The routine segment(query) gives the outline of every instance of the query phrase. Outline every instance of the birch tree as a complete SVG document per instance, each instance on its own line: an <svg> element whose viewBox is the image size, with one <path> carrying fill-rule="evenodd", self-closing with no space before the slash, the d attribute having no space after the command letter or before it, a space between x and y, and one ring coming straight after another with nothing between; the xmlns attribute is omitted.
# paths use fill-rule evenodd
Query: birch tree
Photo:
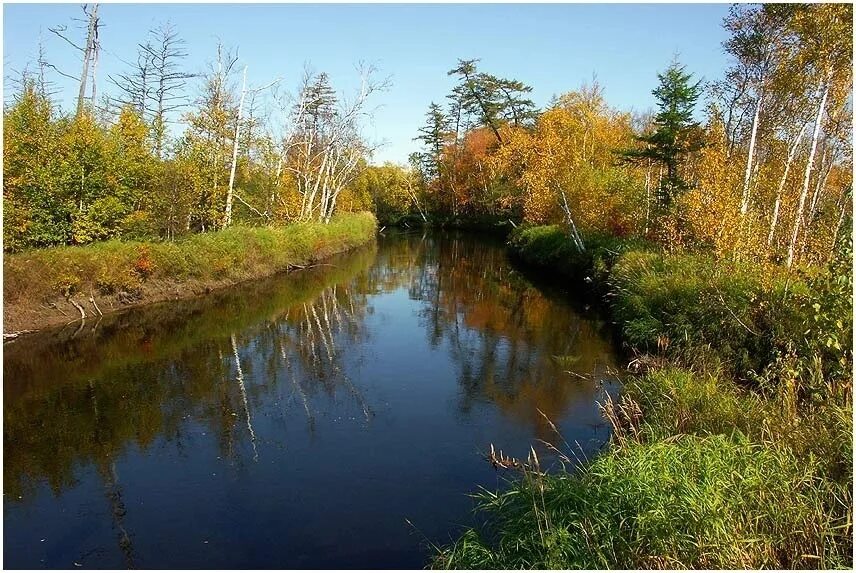
<svg viewBox="0 0 856 573"><path fill-rule="evenodd" d="M361 122L371 114L368 104L372 95L388 87L389 80L375 80L376 69L370 66L359 66L360 88L350 99L342 98L333 99L326 75L306 75L296 103L293 108L294 140L288 144L291 153L291 160L285 169L292 173L296 181L300 200L299 219L329 222L335 210L337 200L342 190L354 179L359 160L373 151L361 135Z"/></svg>
<svg viewBox="0 0 856 573"><path fill-rule="evenodd" d="M799 7L792 20L792 25L800 44L796 62L802 64L816 84L817 111L814 120L814 126L807 160L787 254L786 264L789 268L794 262L799 233L802 225L822 124L830 96L845 97L852 89L852 5L818 5Z"/></svg>
<svg viewBox="0 0 856 573"><path fill-rule="evenodd" d="M226 190L222 180L228 178L229 160L235 120L237 113L237 104L234 92L234 75L238 60L237 54L220 45L217 50L217 59L209 65L209 71L202 76L203 86L196 102L196 109L183 117L188 125L179 148L180 157L193 167L196 203L192 217L201 231L222 226Z"/></svg>
<svg viewBox="0 0 856 573"><path fill-rule="evenodd" d="M749 208L753 168L755 159L759 125L768 92L768 84L779 63L779 47L785 35L781 19L776 17L777 13L768 11L763 7L736 5L731 10L723 25L732 34L724 44L725 49L735 60L736 69L728 73L732 76L741 76L746 78L746 88L745 92L749 96L752 119L747 154L746 165L741 195L740 215L744 218Z"/></svg>
<svg viewBox="0 0 856 573"><path fill-rule="evenodd" d="M231 225L235 178L238 156L238 152L242 122L242 113L244 108L244 104L248 91L253 94L269 88L279 81L275 80L270 84L254 89L248 90L247 85L247 71L248 67L244 66L241 92L235 124L229 182L226 197L224 221L223 226L227 227Z"/></svg>

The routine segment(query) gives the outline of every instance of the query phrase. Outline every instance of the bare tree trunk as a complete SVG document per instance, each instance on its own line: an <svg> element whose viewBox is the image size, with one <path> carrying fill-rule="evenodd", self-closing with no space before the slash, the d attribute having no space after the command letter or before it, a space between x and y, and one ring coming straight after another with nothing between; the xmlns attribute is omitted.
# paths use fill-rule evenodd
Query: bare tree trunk
<svg viewBox="0 0 856 573"><path fill-rule="evenodd" d="M232 218L233 191L237 160L242 112L246 91L246 86L247 66L244 66L243 79L241 96L238 111L236 123L230 174L229 182L226 199L224 224L224 228L230 226Z"/></svg>
<svg viewBox="0 0 856 573"><path fill-rule="evenodd" d="M753 172L752 169L755 152L755 148L759 119L762 106L763 97L759 95L755 108L749 146L746 169L744 178L740 214L744 217L748 210L750 195L750 186Z"/></svg>
<svg viewBox="0 0 856 573"><path fill-rule="evenodd" d="M98 58L100 50L100 44L98 38L98 26L99 28L97 17L94 24L94 35L92 49L92 75L91 98L91 105L94 110L96 104L97 82L97 72Z"/></svg>
<svg viewBox="0 0 856 573"><path fill-rule="evenodd" d="M788 256L786 266L791 267L793 263L795 250L809 187L810 178L813 167L814 157L821 128L822 120L827 101L831 78L831 72L824 83L821 101L819 105L818 112L816 117L812 142L804 175L803 185L798 207L795 216L795 220L788 252Z"/></svg>
<svg viewBox="0 0 856 573"><path fill-rule="evenodd" d="M561 191L563 202L563 207L572 235L574 241L577 248L581 253L585 251L585 246L578 232L574 221L571 215L571 212L567 200L565 192Z"/></svg>
<svg viewBox="0 0 856 573"><path fill-rule="evenodd" d="M791 146L788 155L784 171L777 190L776 196L767 243L768 250L772 244L780 210L783 190L789 173L790 168L795 157L800 142L808 124L804 124Z"/></svg>
<svg viewBox="0 0 856 573"><path fill-rule="evenodd" d="M89 75L89 68L92 57L93 48L97 19L98 4L95 4L91 13L87 13L88 17L88 24L87 37L83 60L83 69L81 74L77 105L77 112L78 116L82 112L84 103L87 82Z"/></svg>

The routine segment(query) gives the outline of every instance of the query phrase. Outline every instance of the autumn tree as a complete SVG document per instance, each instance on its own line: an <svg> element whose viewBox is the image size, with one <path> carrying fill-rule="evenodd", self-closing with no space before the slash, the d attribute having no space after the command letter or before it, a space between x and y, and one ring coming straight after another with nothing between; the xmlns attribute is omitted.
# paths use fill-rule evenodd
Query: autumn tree
<svg viewBox="0 0 856 573"><path fill-rule="evenodd" d="M235 93L235 77L238 58L233 52L218 45L217 59L209 65L208 72L202 77L203 85L195 104L195 109L184 116L184 120L188 126L178 147L179 159L192 170L193 191L195 206L189 224L203 231L221 226L223 222L223 210L228 182L231 152L234 134L234 119L237 115L237 103Z"/></svg>
<svg viewBox="0 0 856 573"><path fill-rule="evenodd" d="M35 80L26 80L18 93L14 95L12 103L3 110L3 227L4 249L12 250L66 243L70 234L70 212L57 184L59 173L58 149L59 128L56 123L54 107L48 97L39 90Z"/></svg>
<svg viewBox="0 0 856 573"><path fill-rule="evenodd" d="M639 176L632 165L619 165L615 160L614 151L631 145L633 141L630 116L611 109L606 105L600 87L595 85L562 95L553 106L539 117L532 131L508 130L506 143L497 153L498 169L520 172L517 184L524 190L523 213L526 220L538 223L562 221L566 223L570 234L579 250L584 250L583 233L588 232L608 232L626 234L637 230L643 214L637 207L642 206Z"/></svg>
<svg viewBox="0 0 856 573"><path fill-rule="evenodd" d="M745 216L749 208L753 170L755 160L759 126L770 91L770 84L782 63L780 55L783 48L786 21L779 12L760 6L734 5L724 23L724 27L731 35L724 43L725 51L734 58L734 66L725 73L728 79L744 78L743 104L750 112L743 114L751 118L746 164L742 185L740 211L741 216Z"/></svg>
<svg viewBox="0 0 856 573"><path fill-rule="evenodd" d="M793 227L787 253L786 264L790 267L794 261L809 192L811 178L815 165L815 158L825 113L830 100L846 99L852 91L852 5L817 4L797 7L790 23L799 45L794 62L806 70L807 84L816 91L817 110L798 203L794 217Z"/></svg>

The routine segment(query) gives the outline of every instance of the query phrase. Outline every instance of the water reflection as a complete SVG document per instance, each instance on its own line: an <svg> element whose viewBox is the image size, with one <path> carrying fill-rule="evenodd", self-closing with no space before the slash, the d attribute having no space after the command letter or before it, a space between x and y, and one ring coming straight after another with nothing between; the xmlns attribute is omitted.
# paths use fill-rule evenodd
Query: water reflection
<svg viewBox="0 0 856 573"><path fill-rule="evenodd" d="M611 387L612 352L599 322L579 316L562 295L546 294L510 264L501 244L458 234L390 234L377 244L334 259L309 270L181 302L166 303L104 318L102 322L23 338L4 347L4 489L5 555L8 566L90 566L419 567L426 552L404 524L409 519L432 539L445 540L455 526L470 519L466 493L481 485L496 485L496 476L476 454L491 441L520 454L535 439L558 440L547 417L586 452L594 451L608 436L595 407L603 385Z"/></svg>
<svg viewBox="0 0 856 573"><path fill-rule="evenodd" d="M461 396L459 406L462 412L469 412L474 402L486 402L495 405L522 423L535 427L540 439L555 439L548 419L559 419L572 403L588 396L597 382L610 379L609 370L614 365L612 349L601 322L583 319L568 304L546 296L511 265L502 247L485 248L485 244L460 234L430 236L413 234L385 249L370 274L388 290L404 284L410 297L423 303L419 314L431 345L435 347L445 344L450 359L457 365Z"/></svg>

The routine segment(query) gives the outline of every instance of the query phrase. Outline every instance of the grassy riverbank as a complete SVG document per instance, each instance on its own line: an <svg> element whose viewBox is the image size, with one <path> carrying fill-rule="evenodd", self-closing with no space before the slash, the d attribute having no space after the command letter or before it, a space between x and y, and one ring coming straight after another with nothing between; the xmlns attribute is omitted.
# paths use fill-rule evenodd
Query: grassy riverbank
<svg viewBox="0 0 856 573"><path fill-rule="evenodd" d="M526 261L555 269L576 284L588 284L607 301L605 306L644 373L627 379L619 401L605 403L604 411L615 431L608 451L572 474L543 475L535 463L527 464L504 492L478 495L487 526L468 532L436 557L435 567L468 568L825 568L852 566L852 285L850 244L841 246L839 257L828 268L786 273L783 269L715 260L705 255L663 254L644 245L613 238L589 237L585 254L579 254L559 227L535 227L513 233L510 248Z"/></svg>
<svg viewBox="0 0 856 573"><path fill-rule="evenodd" d="M335 216L329 224L302 223L279 227L233 227L223 231L200 234L175 242L109 241L82 246L44 249L6 256L4 262L4 332L40 328L80 318L79 305L88 316L97 315L96 304L103 313L132 305L193 296L210 290L308 265L334 254L365 244L375 236L376 222L372 214L360 213Z"/></svg>

